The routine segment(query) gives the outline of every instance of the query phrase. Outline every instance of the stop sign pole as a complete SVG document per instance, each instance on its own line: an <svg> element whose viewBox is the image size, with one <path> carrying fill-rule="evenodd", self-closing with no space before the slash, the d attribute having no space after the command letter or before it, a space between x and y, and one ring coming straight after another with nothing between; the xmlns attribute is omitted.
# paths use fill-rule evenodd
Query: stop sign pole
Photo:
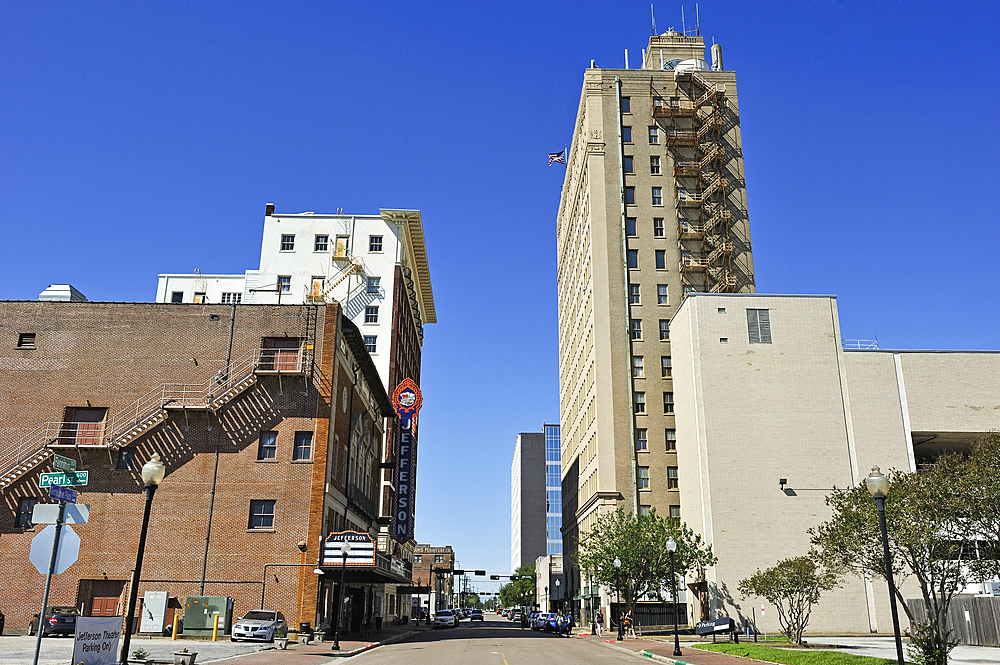
<svg viewBox="0 0 1000 665"><path fill-rule="evenodd" d="M59 503L59 511L55 526L55 531L48 570L44 590L42 608L39 614L39 620L36 629L36 642L33 665L38 665L38 662L42 639L43 629L42 622L45 618L45 610L47 605L53 573L55 567L60 537L65 515L66 502L61 500Z"/></svg>

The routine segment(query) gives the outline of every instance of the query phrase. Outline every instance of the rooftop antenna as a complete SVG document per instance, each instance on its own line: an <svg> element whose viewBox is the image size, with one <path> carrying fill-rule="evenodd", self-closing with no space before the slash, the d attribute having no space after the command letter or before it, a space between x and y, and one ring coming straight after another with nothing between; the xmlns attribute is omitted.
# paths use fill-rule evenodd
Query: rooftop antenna
<svg viewBox="0 0 1000 665"><path fill-rule="evenodd" d="M696 32L697 36L700 36L700 19L698 3L696 3Z"/></svg>
<svg viewBox="0 0 1000 665"><path fill-rule="evenodd" d="M681 8L682 14L682 34L686 36L687 34L686 29L686 25L684 15L684 8L682 4Z"/></svg>
<svg viewBox="0 0 1000 665"><path fill-rule="evenodd" d="M655 16L653 10L653 4L651 3L650 7L651 11L652 27L652 34L655 35L657 34L656 29L655 20Z"/></svg>

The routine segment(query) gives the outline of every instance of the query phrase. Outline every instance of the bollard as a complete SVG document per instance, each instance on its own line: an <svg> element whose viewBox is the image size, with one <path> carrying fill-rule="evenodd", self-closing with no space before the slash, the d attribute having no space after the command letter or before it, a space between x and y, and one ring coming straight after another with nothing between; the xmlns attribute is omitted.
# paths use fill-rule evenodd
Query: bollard
<svg viewBox="0 0 1000 665"><path fill-rule="evenodd" d="M217 614L214 616L212 638L213 642L218 640L218 634L219 620L220 616Z"/></svg>
<svg viewBox="0 0 1000 665"><path fill-rule="evenodd" d="M171 640L174 641L177 639L178 626L179 620L179 614L176 612L174 612L173 627L171 635Z"/></svg>

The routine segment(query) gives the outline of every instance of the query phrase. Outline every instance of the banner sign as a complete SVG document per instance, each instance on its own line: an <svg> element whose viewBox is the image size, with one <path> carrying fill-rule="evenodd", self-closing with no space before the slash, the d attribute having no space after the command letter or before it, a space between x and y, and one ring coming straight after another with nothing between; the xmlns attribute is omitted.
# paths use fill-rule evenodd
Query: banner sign
<svg viewBox="0 0 1000 665"><path fill-rule="evenodd" d="M376 548L376 543L370 534L354 531L331 532L324 541L320 561L320 566L340 566L345 565L345 560L342 549L342 544L346 541L350 543L350 551L346 557L346 565L355 567L362 566L375 566Z"/></svg>
<svg viewBox="0 0 1000 665"><path fill-rule="evenodd" d="M76 631L75 635L72 662L76 665L112 665L118 661L119 642L122 630L123 616L111 617L93 617L77 616L76 621ZM123 661L127 655L122 654Z"/></svg>
<svg viewBox="0 0 1000 665"><path fill-rule="evenodd" d="M415 470L417 450L417 417L422 401L421 393L416 383L409 377L398 384L392 395L392 402L398 418L398 432L395 443L396 470L395 475L396 496L392 518L391 537L401 543L413 538L414 532L415 482L416 477Z"/></svg>

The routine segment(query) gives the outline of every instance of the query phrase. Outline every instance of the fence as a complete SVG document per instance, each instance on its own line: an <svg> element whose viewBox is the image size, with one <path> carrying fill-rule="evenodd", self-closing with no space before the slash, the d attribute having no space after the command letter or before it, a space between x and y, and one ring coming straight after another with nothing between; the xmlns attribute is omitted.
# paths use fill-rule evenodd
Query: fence
<svg viewBox="0 0 1000 665"><path fill-rule="evenodd" d="M953 632L953 637L966 645L999 647L1000 643L1000 596L954 596L949 607L947 625ZM917 598L906 601L910 611L919 622L925 621L927 616L923 602Z"/></svg>
<svg viewBox="0 0 1000 665"><path fill-rule="evenodd" d="M673 628L675 611L677 615L677 625L681 628L688 628L687 609L686 605L663 602L659 603L635 603L633 617L636 623L636 631L651 629ZM626 603L612 603L610 610L611 616L608 622L609 627L616 627L621 613L629 611Z"/></svg>

